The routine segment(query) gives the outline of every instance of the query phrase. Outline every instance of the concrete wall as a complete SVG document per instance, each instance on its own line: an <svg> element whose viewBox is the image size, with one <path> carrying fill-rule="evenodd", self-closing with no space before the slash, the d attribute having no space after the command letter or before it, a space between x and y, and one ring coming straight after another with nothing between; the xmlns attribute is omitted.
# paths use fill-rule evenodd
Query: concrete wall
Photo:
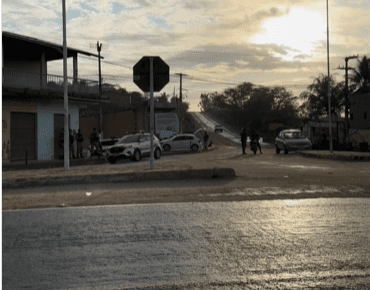
<svg viewBox="0 0 370 290"><path fill-rule="evenodd" d="M4 60L4 69L5 67L3 78L4 83L11 86L20 87L36 88L36 89L40 88L41 82L40 71L41 73L41 61L23 61L25 62L10 61Z"/></svg>
<svg viewBox="0 0 370 290"><path fill-rule="evenodd" d="M59 101L55 101L50 103L44 104L38 104L37 109L37 138L38 142L37 147L37 151L38 160L50 160L54 159L54 134L59 134L59 132L54 132L54 114L64 114L64 106L63 102ZM73 103L69 103L68 113L71 121L70 128L77 130L79 127L79 110L78 105Z"/></svg>
<svg viewBox="0 0 370 290"><path fill-rule="evenodd" d="M38 61L12 61L4 59L4 62L3 67L9 69L27 72L33 73L40 74L41 64L41 54L40 56L40 60Z"/></svg>

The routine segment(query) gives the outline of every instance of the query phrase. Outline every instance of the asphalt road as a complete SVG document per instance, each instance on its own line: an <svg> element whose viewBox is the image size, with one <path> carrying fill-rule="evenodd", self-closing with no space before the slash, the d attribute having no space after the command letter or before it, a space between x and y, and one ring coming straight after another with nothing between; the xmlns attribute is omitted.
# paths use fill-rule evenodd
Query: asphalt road
<svg viewBox="0 0 370 290"><path fill-rule="evenodd" d="M370 285L370 199L318 199L201 203L149 204L143 205L82 207L3 212L3 246L2 250L3 268L3 289L117 289L136 288L179 289L305 289L332 287L344 287L354 289L361 285ZM162 288L169 284L172 288Z"/></svg>

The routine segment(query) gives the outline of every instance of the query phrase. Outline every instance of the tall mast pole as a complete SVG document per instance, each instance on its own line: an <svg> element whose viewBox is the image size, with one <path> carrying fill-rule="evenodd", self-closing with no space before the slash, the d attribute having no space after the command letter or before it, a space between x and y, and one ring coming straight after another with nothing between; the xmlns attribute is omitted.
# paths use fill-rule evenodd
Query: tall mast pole
<svg viewBox="0 0 370 290"><path fill-rule="evenodd" d="M328 83L328 106L329 126L329 136L330 148L330 152L333 153L333 147L332 132L332 128L331 109L331 97L330 78L330 73L329 54L329 17L328 0L326 1L327 7L327 55Z"/></svg>
<svg viewBox="0 0 370 290"><path fill-rule="evenodd" d="M64 86L64 139L64 167L65 171L70 169L69 158L69 136L68 113L68 90L67 67L67 55L66 32L66 17L65 0L62 0L62 7L63 29L63 64Z"/></svg>

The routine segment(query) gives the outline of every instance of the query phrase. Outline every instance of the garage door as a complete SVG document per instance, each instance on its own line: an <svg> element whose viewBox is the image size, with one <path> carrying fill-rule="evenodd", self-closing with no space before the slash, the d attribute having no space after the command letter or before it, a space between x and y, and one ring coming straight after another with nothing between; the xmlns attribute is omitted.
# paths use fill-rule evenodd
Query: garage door
<svg viewBox="0 0 370 290"><path fill-rule="evenodd" d="M27 150L27 159L36 159L36 113L25 113L11 112L11 124L10 128L11 142L11 160L24 160Z"/></svg>

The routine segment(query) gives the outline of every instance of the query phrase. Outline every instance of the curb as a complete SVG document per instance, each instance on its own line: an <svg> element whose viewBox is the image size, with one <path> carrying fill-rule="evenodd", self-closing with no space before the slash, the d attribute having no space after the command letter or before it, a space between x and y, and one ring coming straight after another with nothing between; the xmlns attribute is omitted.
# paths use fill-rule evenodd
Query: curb
<svg viewBox="0 0 370 290"><path fill-rule="evenodd" d="M44 169L59 168L63 168L64 166L64 161L62 160L56 160L58 161L46 162L31 162L27 164L12 164L10 163L2 164L2 172L6 171L27 170ZM70 167L81 166L97 165L106 163L106 161L105 157L103 158L87 158L79 160L70 160Z"/></svg>
<svg viewBox="0 0 370 290"><path fill-rule="evenodd" d="M370 161L370 154L369 156L353 155L347 155L349 156L344 155L340 155L332 154L333 155L320 154L305 152L300 152L298 151L296 152L304 157L312 158L325 159L335 160L354 161Z"/></svg>
<svg viewBox="0 0 370 290"><path fill-rule="evenodd" d="M2 184L2 188L19 188L30 187L47 186L79 184L104 183L135 182L143 181L170 180L204 179L219 178L232 178L237 177L233 168L214 168L212 169L189 170L181 171L163 171L139 173L113 174L103 175L70 176L66 177L57 177L34 179L3 180Z"/></svg>

